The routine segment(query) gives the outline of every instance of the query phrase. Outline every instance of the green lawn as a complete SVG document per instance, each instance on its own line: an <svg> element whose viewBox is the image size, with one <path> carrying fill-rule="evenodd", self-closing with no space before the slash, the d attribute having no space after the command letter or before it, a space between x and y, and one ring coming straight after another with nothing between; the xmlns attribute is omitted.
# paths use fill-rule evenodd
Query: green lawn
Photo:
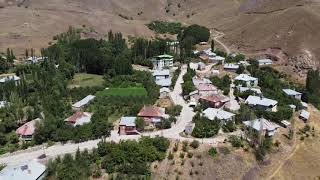
<svg viewBox="0 0 320 180"><path fill-rule="evenodd" d="M104 80L102 75L89 74L83 73L76 73L74 76L73 80L70 82L69 86L70 88L77 87L89 87L98 86L102 86L104 82Z"/></svg>
<svg viewBox="0 0 320 180"><path fill-rule="evenodd" d="M99 96L147 96L147 92L144 87L129 87L125 88L112 88L106 89L102 91L97 92L96 95Z"/></svg>

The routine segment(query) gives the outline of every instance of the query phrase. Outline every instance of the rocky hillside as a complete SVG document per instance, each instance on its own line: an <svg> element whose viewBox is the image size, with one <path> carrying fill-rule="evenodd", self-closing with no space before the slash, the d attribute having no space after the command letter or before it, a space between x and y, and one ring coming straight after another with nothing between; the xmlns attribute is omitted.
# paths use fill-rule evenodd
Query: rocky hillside
<svg viewBox="0 0 320 180"><path fill-rule="evenodd" d="M0 0L0 51L9 47L22 54L25 48L40 48L48 45L54 35L64 31L70 26L84 27L94 33L96 37L102 37L108 30L120 31L127 35L137 35L150 37L155 35L144 25L154 19L173 21L179 21L185 24L197 23L224 32L225 36L221 40L235 51L239 51L254 55L260 55L267 54L278 58L282 64L287 64L297 66L298 71L311 67L319 66L320 46L320 0L233 0L227 1L213 0L99 0L17 0Z"/></svg>

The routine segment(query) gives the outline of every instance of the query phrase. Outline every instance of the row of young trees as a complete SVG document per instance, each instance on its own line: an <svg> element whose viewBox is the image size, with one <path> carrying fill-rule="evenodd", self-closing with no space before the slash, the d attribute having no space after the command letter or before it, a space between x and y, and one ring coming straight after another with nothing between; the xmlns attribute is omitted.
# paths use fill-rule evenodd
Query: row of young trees
<svg viewBox="0 0 320 180"><path fill-rule="evenodd" d="M123 141L117 144L112 142L100 142L97 149L93 149L91 153L86 150L82 152L77 151L74 158L70 154L66 154L63 158L58 157L57 159L49 161L47 170L49 179L52 178L60 180L65 179L73 180L82 179L88 179L89 177L98 178L102 176L102 168L111 176L118 177L115 179L150 179L151 177L150 164L155 161L160 161L164 159L167 150L169 146L169 140L161 137L150 138L146 137L142 137L139 142L133 141Z"/></svg>

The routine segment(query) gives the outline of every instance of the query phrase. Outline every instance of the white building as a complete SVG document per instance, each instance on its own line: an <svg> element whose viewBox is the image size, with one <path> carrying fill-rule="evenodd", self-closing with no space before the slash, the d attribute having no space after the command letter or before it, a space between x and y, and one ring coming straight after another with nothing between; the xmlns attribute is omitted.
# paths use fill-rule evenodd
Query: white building
<svg viewBox="0 0 320 180"><path fill-rule="evenodd" d="M229 71L234 71L234 72L238 70L239 69L239 65L237 64L229 63L224 65L224 70Z"/></svg>
<svg viewBox="0 0 320 180"><path fill-rule="evenodd" d="M9 165L4 168L0 173L0 179L3 180L40 180L44 178L46 174L46 166L34 160L32 160L27 162L18 164L19 165Z"/></svg>
<svg viewBox="0 0 320 180"><path fill-rule="evenodd" d="M77 111L77 112L73 114L73 115L66 119L65 118L65 122L66 122L75 127L76 126L82 126L82 125L90 122L91 120L91 118L93 114L88 112Z"/></svg>
<svg viewBox="0 0 320 180"><path fill-rule="evenodd" d="M155 80L156 84L162 87L170 87L172 82L171 79L170 75L170 71L168 69L164 69L162 70L156 70L153 72L153 76Z"/></svg>
<svg viewBox="0 0 320 180"><path fill-rule="evenodd" d="M9 104L8 103L7 101L0 101L0 109L5 107Z"/></svg>
<svg viewBox="0 0 320 180"><path fill-rule="evenodd" d="M258 86L258 78L253 77L247 74L242 74L238 75L235 79L237 81L242 82L240 83L245 84L245 87L254 87Z"/></svg>
<svg viewBox="0 0 320 180"><path fill-rule="evenodd" d="M162 87L160 90L160 98L165 98L170 96L170 89L165 87Z"/></svg>
<svg viewBox="0 0 320 180"><path fill-rule="evenodd" d="M84 108L86 106L92 101L94 100L95 96L93 95L89 95L87 96L81 100L73 104L72 107L73 110L80 110Z"/></svg>
<svg viewBox="0 0 320 180"><path fill-rule="evenodd" d="M213 56L215 57L209 57L210 62L215 63L219 63L224 64L225 58L226 57L217 56Z"/></svg>
<svg viewBox="0 0 320 180"><path fill-rule="evenodd" d="M260 66L272 65L273 63L274 62L270 59L262 59L258 60L259 67Z"/></svg>
<svg viewBox="0 0 320 180"><path fill-rule="evenodd" d="M230 121L234 120L235 114L225 111L221 109L211 108L207 108L207 109L203 111L204 116L211 120L215 120L217 118L219 120L223 121L224 123Z"/></svg>
<svg viewBox="0 0 320 180"><path fill-rule="evenodd" d="M212 83L209 79L205 78L201 78L197 76L194 76L192 79L192 81L195 87L196 86L197 86L201 84L212 84Z"/></svg>
<svg viewBox="0 0 320 180"><path fill-rule="evenodd" d="M280 126L263 118L259 118L261 119L256 119L252 121L244 121L243 124L249 128L251 128L259 132L263 131L262 132L263 135L272 136L277 132L280 127Z"/></svg>
<svg viewBox="0 0 320 180"><path fill-rule="evenodd" d="M301 100L302 93L296 91L291 89L283 89L284 93L291 97L295 98L296 99Z"/></svg>
<svg viewBox="0 0 320 180"><path fill-rule="evenodd" d="M154 69L163 69L165 67L172 67L173 65L173 56L165 54L164 55L160 55L152 59L152 61Z"/></svg>
<svg viewBox="0 0 320 180"><path fill-rule="evenodd" d="M249 105L249 106L256 107L260 107L267 111L269 111L276 112L277 110L277 106L278 102L274 100L262 97L257 96L253 96L251 95L246 99L245 103Z"/></svg>
<svg viewBox="0 0 320 180"><path fill-rule="evenodd" d="M0 77L0 83L4 83L12 81L14 81L16 85L18 85L20 81L21 78L17 76L15 75L17 74L12 73L10 74L1 74Z"/></svg>
<svg viewBox="0 0 320 180"><path fill-rule="evenodd" d="M303 120L304 122L308 121L310 117L310 113L308 111L304 110L302 110L299 116L299 118Z"/></svg>

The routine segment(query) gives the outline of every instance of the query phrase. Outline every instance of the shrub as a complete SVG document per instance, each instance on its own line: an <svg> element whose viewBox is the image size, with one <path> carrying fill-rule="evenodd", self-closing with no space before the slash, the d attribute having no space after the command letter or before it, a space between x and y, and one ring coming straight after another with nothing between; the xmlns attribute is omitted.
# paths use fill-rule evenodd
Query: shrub
<svg viewBox="0 0 320 180"><path fill-rule="evenodd" d="M183 145L182 150L185 152L189 151L188 150L188 141L183 141Z"/></svg>
<svg viewBox="0 0 320 180"><path fill-rule="evenodd" d="M170 152L169 151L168 158L170 160L172 160L174 157L172 153Z"/></svg>
<svg viewBox="0 0 320 180"><path fill-rule="evenodd" d="M192 158L193 157L193 153L189 152L187 154L188 158Z"/></svg>
<svg viewBox="0 0 320 180"><path fill-rule="evenodd" d="M185 153L181 152L179 156L182 160L185 156Z"/></svg>
<svg viewBox="0 0 320 180"><path fill-rule="evenodd" d="M228 137L230 143L231 143L233 147L242 147L243 146L243 142L238 136L232 135L230 137L229 135L229 139Z"/></svg>
<svg viewBox="0 0 320 180"><path fill-rule="evenodd" d="M195 140L193 140L190 144L190 145L193 149L197 149L199 146L199 141Z"/></svg>
<svg viewBox="0 0 320 180"><path fill-rule="evenodd" d="M215 157L216 157L218 153L216 149L217 148L211 147L213 148L210 148L208 152L210 156Z"/></svg>

